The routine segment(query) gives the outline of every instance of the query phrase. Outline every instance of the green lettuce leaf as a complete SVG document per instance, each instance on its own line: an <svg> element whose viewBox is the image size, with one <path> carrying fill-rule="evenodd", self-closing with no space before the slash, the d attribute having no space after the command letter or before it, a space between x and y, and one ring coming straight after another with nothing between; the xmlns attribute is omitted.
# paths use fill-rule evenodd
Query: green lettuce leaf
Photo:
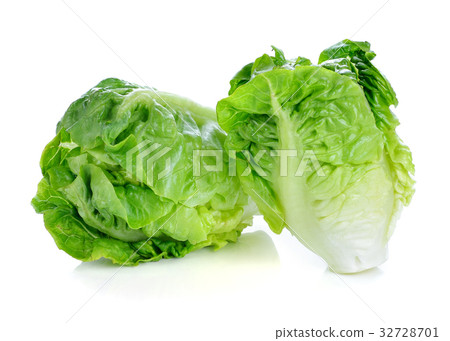
<svg viewBox="0 0 450 341"><path fill-rule="evenodd" d="M320 55L319 62L322 67L325 63L334 64L340 63L340 60L344 60L350 64L353 69L355 69L356 78L352 78L363 88L365 96L371 108L378 129L383 132L383 136L385 143L385 156L392 171L395 191L397 210L401 210L401 205L408 205L414 193L413 185L414 181L410 175L415 171L411 153L408 147L404 144L395 131L396 127L400 124L398 119L390 109L391 106L398 106L398 101L396 95L391 85L385 76L370 62L375 56L374 52L370 50L370 44L367 42L357 42L345 40L323 51ZM389 235L393 232L394 226L391 227Z"/></svg>

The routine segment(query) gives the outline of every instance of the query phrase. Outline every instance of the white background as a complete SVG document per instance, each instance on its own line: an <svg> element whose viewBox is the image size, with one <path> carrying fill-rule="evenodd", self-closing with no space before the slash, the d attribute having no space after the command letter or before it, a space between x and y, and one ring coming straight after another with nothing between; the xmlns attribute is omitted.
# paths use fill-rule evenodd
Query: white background
<svg viewBox="0 0 450 341"><path fill-rule="evenodd" d="M450 177L449 109L450 83L448 8L445 1L229 1L222 2L204 1L66 1L4 1L0 6L1 186L1 223L0 340L132 340L274 340L276 328L360 328L376 332L379 327L439 327L442 340L450 340L449 323ZM215 253L208 248L179 259L120 269L106 261L83 264L58 250L43 224L42 217L35 214L30 204L41 176L38 164L43 146L53 138L56 124L70 103L102 79L113 76L186 96L211 107L227 93L229 80L240 67L269 51L272 44L284 50L288 59L302 55L316 61L321 50L345 38L370 41L377 56L374 62L391 81L401 103L395 111L401 122L398 132L412 150L416 169L416 193L411 205L405 209L390 243L390 260L378 268L358 275L338 276L328 271L325 263L308 251L286 231L279 235L272 234L260 217L238 243Z"/></svg>

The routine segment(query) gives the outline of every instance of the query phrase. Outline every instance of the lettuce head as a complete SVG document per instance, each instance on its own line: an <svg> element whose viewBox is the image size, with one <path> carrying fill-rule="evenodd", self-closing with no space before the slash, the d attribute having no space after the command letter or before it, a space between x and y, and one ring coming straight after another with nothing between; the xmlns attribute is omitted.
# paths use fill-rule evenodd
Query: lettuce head
<svg viewBox="0 0 450 341"><path fill-rule="evenodd" d="M353 273L375 267L387 259L387 245L402 207L408 205L414 192L412 175L414 171L410 150L402 142L395 130L399 123L389 107L398 105L397 98L389 82L370 61L376 56L370 49L370 43L345 40L322 51L317 65L302 57L288 61L281 50L274 48L275 56L264 55L242 68L230 82L229 96L217 104L218 122L228 134L225 143L226 149L235 156L236 172L246 193L254 200L272 230L278 234L286 227L308 248L323 258L332 270L341 273Z"/></svg>
<svg viewBox="0 0 450 341"><path fill-rule="evenodd" d="M194 250L208 246L219 248L237 239L243 229L251 223L252 216L247 205L248 197L241 189L238 178L227 176L226 167L215 167L216 155L222 151L225 133L217 124L215 112L179 96L136 85L117 79L106 79L72 103L57 126L56 137L45 147L40 161L43 177L32 203L36 211L43 214L45 226L54 239L58 247L79 260L90 261L105 257L118 264L135 265L141 262L156 261L162 258L181 257ZM209 151L202 158L201 151Z"/></svg>

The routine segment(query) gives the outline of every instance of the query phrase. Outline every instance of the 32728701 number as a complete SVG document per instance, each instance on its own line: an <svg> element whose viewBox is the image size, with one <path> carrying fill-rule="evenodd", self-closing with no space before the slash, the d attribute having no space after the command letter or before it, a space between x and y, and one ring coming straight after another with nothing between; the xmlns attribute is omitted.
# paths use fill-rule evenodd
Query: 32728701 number
<svg viewBox="0 0 450 341"><path fill-rule="evenodd" d="M380 328L380 332L379 337L384 337L389 338L396 337L396 338L400 337L409 338L428 337L432 337L437 338L438 336L437 327L433 328Z"/></svg>

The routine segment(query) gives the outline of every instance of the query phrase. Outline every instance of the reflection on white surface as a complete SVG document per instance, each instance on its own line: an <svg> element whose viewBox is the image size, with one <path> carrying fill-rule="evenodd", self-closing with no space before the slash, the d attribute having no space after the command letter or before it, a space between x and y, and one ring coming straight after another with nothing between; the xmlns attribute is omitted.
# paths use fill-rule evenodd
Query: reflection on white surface
<svg viewBox="0 0 450 341"><path fill-rule="evenodd" d="M92 290L96 290L104 285L101 291L105 294L129 298L175 298L185 296L214 295L218 292L224 292L232 293L253 285L258 286L276 276L279 270L279 257L271 238L263 231L242 234L237 243L232 243L217 251L207 248L195 251L180 259L174 259L162 260L158 262L142 264L136 267L119 267L104 259L93 262L80 264L73 272L74 277Z"/></svg>
<svg viewBox="0 0 450 341"><path fill-rule="evenodd" d="M354 283L372 283L379 279L383 276L383 271L379 267L375 267L358 273L350 274L337 274L329 268L324 271L323 278L325 280L329 280L335 278L339 278L339 276L342 280L347 281Z"/></svg>

